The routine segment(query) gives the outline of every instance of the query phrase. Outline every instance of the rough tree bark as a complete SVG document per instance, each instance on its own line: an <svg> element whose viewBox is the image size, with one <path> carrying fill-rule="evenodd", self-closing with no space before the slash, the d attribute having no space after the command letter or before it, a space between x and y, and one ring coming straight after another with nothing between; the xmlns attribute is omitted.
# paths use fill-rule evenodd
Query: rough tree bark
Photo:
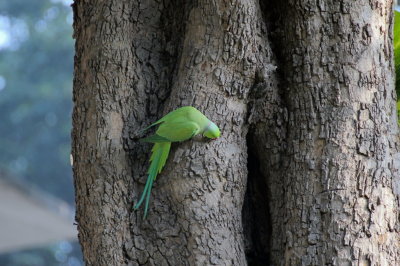
<svg viewBox="0 0 400 266"><path fill-rule="evenodd" d="M74 35L76 42L72 151L75 182L79 237L86 265L400 265L399 208L400 190L392 47L392 2L384 0L355 1L306 0L265 1L245 0L217 1L151 0L130 1L79 0L74 3ZM174 144L165 168L155 182L148 219L143 220L141 211L133 212L133 205L143 189L151 146L138 142L142 128L173 109L191 104L202 111L222 129L222 137L215 141L206 142L200 138Z"/></svg>

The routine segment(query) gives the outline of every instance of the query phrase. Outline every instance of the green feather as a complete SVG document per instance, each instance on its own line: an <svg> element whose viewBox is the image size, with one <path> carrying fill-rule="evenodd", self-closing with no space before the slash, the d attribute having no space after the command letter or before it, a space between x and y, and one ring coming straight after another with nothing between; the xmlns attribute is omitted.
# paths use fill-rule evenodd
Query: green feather
<svg viewBox="0 0 400 266"><path fill-rule="evenodd" d="M152 150L152 155L150 159L151 163L148 172L148 176L144 190L139 201L134 207L134 209L138 209L142 204L144 199L146 198L144 216L145 219L147 215L152 185L157 176L158 173L160 173L166 162L171 146L171 142L164 142L162 143L155 143Z"/></svg>
<svg viewBox="0 0 400 266"><path fill-rule="evenodd" d="M143 142L157 143L162 142L171 142L170 140L157 134L144 138L143 138L138 141Z"/></svg>
<svg viewBox="0 0 400 266"><path fill-rule="evenodd" d="M164 122L159 120L149 126L139 131L141 132L141 133L147 130L156 125L162 123L160 122Z"/></svg>
<svg viewBox="0 0 400 266"><path fill-rule="evenodd" d="M142 131L144 131L158 124L159 126L154 135L141 139L140 142L146 142L155 143L152 150L152 154L150 159L151 163L148 172L148 177L142 194L138 202L135 204L134 209L138 209L145 200L144 218L146 218L150 199L153 182L161 171L165 164L171 147L171 142L183 141L191 138L195 135L200 134L210 138L216 138L220 136L220 132L218 127L199 111L195 108L190 106L186 106L177 109L169 113Z"/></svg>
<svg viewBox="0 0 400 266"><path fill-rule="evenodd" d="M189 139L200 132L200 126L195 122L190 121L186 121L184 122L176 122L168 123L166 122L162 124L156 132L156 134L167 139L172 142L183 141Z"/></svg>
<svg viewBox="0 0 400 266"><path fill-rule="evenodd" d="M141 197L139 201L135 204L134 208L135 210L139 208L143 201L145 197L146 193L148 190L149 186L151 182L151 178L148 177L146 183L146 184Z"/></svg>

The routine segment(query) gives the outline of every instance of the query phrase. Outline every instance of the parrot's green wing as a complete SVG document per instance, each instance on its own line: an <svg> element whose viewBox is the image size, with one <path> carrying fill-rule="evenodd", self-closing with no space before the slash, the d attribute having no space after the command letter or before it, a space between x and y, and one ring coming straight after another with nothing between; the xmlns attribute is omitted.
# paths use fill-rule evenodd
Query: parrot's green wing
<svg viewBox="0 0 400 266"><path fill-rule="evenodd" d="M156 132L156 135L167 139L172 142L183 141L189 139L195 135L199 133L199 129L200 129L197 123L193 122L186 122L168 123L166 122L162 124Z"/></svg>
<svg viewBox="0 0 400 266"><path fill-rule="evenodd" d="M194 122L181 122L171 123L165 122L159 127L154 135L146 138L140 139L141 142L149 142L153 143L170 142L183 141L189 139L195 135L199 133L200 129L198 125Z"/></svg>
<svg viewBox="0 0 400 266"><path fill-rule="evenodd" d="M191 106L185 106L172 111L166 115L149 126L141 130L140 132L143 132L154 126L158 125L162 126L165 124L170 124L168 127L172 124L192 122L196 123L199 128L199 129L203 129L208 125L209 121L202 113L195 108ZM152 141L147 141L150 142Z"/></svg>
<svg viewBox="0 0 400 266"><path fill-rule="evenodd" d="M139 140L142 142L160 143L165 142L172 142L183 141L189 139L195 135L199 133L200 129L196 122L174 122L170 123L166 122L161 124L155 135L153 135Z"/></svg>
<svg viewBox="0 0 400 266"><path fill-rule="evenodd" d="M143 138L138 141L143 142L157 143L166 142L171 142L170 140L164 137L160 136L156 134L145 138Z"/></svg>
<svg viewBox="0 0 400 266"><path fill-rule="evenodd" d="M189 117L194 115L201 114L198 110L191 106L186 106L177 109L169 113L155 123L166 122L184 122L190 120Z"/></svg>
<svg viewBox="0 0 400 266"><path fill-rule="evenodd" d="M145 128L140 130L140 132L143 132L156 125L164 121L159 121L161 120L157 121L149 126Z"/></svg>
<svg viewBox="0 0 400 266"><path fill-rule="evenodd" d="M197 116L200 114L201 116L201 114L198 110L193 107L189 106L185 106L172 111L166 115L149 126L139 131L143 132L149 129L154 126L158 125L164 122L174 123L183 122L187 122L189 119L189 117Z"/></svg>

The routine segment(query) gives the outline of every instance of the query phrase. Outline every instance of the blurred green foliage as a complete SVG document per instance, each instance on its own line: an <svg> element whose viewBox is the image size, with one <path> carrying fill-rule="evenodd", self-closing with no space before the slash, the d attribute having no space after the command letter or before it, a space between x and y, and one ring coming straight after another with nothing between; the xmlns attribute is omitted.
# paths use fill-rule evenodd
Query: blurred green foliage
<svg viewBox="0 0 400 266"><path fill-rule="evenodd" d="M36 185L42 189L73 204L73 195L72 174L69 161L70 147L71 110L73 58L73 46L71 20L71 8L63 3L48 0L34 1L15 0L0 2L0 130L0 168L18 178L24 179Z"/></svg>
<svg viewBox="0 0 400 266"><path fill-rule="evenodd" d="M34 1L18 0L0 1L0 170L14 177L30 183L66 201L72 205L74 200L72 173L69 159L70 149L70 141L72 98L73 51L74 43L72 37L72 11L70 5L73 0L38 0ZM43 265L64 265L75 266L82 265L80 249L78 244L64 241L50 246L6 254L0 256L0 265L4 266Z"/></svg>

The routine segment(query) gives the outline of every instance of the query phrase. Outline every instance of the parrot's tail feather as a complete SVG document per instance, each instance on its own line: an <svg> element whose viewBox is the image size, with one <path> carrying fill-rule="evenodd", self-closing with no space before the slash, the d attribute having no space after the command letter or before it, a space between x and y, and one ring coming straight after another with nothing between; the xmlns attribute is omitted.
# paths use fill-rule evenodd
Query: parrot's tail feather
<svg viewBox="0 0 400 266"><path fill-rule="evenodd" d="M138 209L146 197L145 209L144 214L144 218L146 218L147 214L150 197L153 182L156 178L158 173L160 173L166 162L171 146L171 142L163 142L161 143L155 143L152 150L152 154L150 159L151 163L148 172L148 178L143 192L139 201L134 207L134 209Z"/></svg>
<svg viewBox="0 0 400 266"><path fill-rule="evenodd" d="M135 210L139 208L145 198L146 192L148 189L151 182L150 183L151 179L152 178L148 178L146 182L146 184L144 188L143 192L139 201L135 204L134 208Z"/></svg>
<svg viewBox="0 0 400 266"><path fill-rule="evenodd" d="M147 215L149 203L151 192L152 186L152 182L153 184L154 179L151 179L150 185L147 191L147 195L146 198L145 207L143 219L145 219Z"/></svg>

